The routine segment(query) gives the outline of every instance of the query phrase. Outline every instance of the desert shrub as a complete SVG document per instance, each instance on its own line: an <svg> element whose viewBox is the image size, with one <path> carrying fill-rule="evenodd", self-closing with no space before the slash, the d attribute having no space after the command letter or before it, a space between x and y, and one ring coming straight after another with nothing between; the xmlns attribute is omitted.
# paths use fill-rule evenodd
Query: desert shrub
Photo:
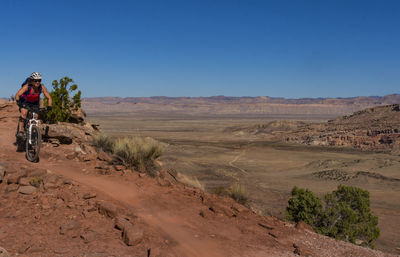
<svg viewBox="0 0 400 257"><path fill-rule="evenodd" d="M227 191L230 197L234 199L236 201L241 204L245 204L247 202L248 198L248 194L246 189L244 185L237 182L230 186L230 187Z"/></svg>
<svg viewBox="0 0 400 257"><path fill-rule="evenodd" d="M135 168L140 171L145 171L150 168L154 167L154 160L159 157L163 153L165 149L163 145L159 142L153 139L148 137L144 138L136 137L125 137L116 139L114 143L112 152L123 160L124 164L131 168Z"/></svg>
<svg viewBox="0 0 400 257"><path fill-rule="evenodd" d="M155 166L154 161L166 150L163 144L149 137L144 138L138 137L133 137L113 138L101 133L99 133L93 137L93 143L97 148L114 155L118 156L119 158L127 167L135 169L142 172L149 171Z"/></svg>
<svg viewBox="0 0 400 257"><path fill-rule="evenodd" d="M221 196L229 196L229 192L228 191L225 187L221 186L219 186L211 190L211 193Z"/></svg>
<svg viewBox="0 0 400 257"><path fill-rule="evenodd" d="M329 194L325 195L325 210L319 230L322 234L342 240L355 243L356 239L361 240L363 245L374 247L374 240L378 238L380 233L378 226L378 217L371 214L370 205L369 192L365 190L355 187L351 187L340 185L339 184L338 189Z"/></svg>
<svg viewBox="0 0 400 257"><path fill-rule="evenodd" d="M36 177L31 177L29 181L30 185L34 186L35 187L39 187L43 180L41 177L35 176Z"/></svg>
<svg viewBox="0 0 400 257"><path fill-rule="evenodd" d="M358 240L361 240L362 244L367 246L374 247L374 242L378 237L380 233L378 226L378 218L371 213L370 207L369 192L359 188L339 185L337 189L331 193L325 195L324 200L325 204L322 206L320 200L310 191L294 187L292 191L292 195L288 202L287 213L287 218L292 221L298 222L302 220L313 227L316 232L335 238L354 243Z"/></svg>
<svg viewBox="0 0 400 257"><path fill-rule="evenodd" d="M114 139L102 133L100 133L93 136L93 144L98 148L106 152L111 153L113 152Z"/></svg>
<svg viewBox="0 0 400 257"><path fill-rule="evenodd" d="M294 187L291 192L291 198L289 199L288 206L286 209L286 213L287 219L296 222L303 221L310 225L314 227L318 222L318 220L321 216L322 211L322 207L321 200L311 191L307 189L306 190L298 188L299 187Z"/></svg>
<svg viewBox="0 0 400 257"><path fill-rule="evenodd" d="M205 191L204 185L200 183L196 177L194 177L182 174L183 173L178 173L177 180L178 178L178 181L184 184L188 185L192 187L202 189L200 190Z"/></svg>
<svg viewBox="0 0 400 257"><path fill-rule="evenodd" d="M48 121L53 122L65 122L70 120L72 110L76 110L81 107L81 93L80 89L71 99L70 95L73 91L77 90L78 86L72 79L68 77L63 77L59 81L55 80L52 83L53 89L50 93L53 102L51 111L47 112L47 117ZM47 97L44 101L46 107L48 104ZM72 85L68 84L72 83Z"/></svg>

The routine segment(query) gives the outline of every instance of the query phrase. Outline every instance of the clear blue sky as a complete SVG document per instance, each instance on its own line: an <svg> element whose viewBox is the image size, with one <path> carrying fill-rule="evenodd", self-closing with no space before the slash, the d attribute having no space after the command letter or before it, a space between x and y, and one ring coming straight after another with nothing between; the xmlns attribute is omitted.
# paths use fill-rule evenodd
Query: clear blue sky
<svg viewBox="0 0 400 257"><path fill-rule="evenodd" d="M0 55L1 97L8 97L16 92L22 81L34 70L43 73L45 85L51 88L51 81L66 75L72 77L83 92L83 97L106 96L202 96L222 95L233 96L265 96L295 98L306 97L337 97L381 95L400 93L400 0L361 1L295 0L290 1L180 0L118 1L60 0L40 1L2 0L0 11Z"/></svg>

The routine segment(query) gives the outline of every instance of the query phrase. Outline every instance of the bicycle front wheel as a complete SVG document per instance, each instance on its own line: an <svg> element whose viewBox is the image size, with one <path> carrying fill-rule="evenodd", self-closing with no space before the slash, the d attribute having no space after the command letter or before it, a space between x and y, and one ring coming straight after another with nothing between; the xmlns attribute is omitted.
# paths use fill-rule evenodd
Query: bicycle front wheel
<svg viewBox="0 0 400 257"><path fill-rule="evenodd" d="M39 128L36 126L32 126L31 132L29 135L29 132L26 141L26 157L29 161L33 162L37 162L39 159L39 155L41 143L41 134Z"/></svg>

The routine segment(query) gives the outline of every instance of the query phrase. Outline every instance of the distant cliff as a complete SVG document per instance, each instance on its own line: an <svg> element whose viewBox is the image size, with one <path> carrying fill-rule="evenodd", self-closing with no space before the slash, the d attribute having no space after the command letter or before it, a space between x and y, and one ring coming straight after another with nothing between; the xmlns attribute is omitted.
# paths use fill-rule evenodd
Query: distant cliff
<svg viewBox="0 0 400 257"><path fill-rule="evenodd" d="M283 114L306 115L346 115L363 109L380 105L387 105L400 103L400 94L393 94L381 97L375 96L366 97L334 98L310 98L290 99L269 97L265 96L255 97L232 97L224 96L202 97L129 97L125 98L115 97L110 97L88 98L83 99L83 108L88 112L134 112L138 111L143 112L168 112L194 114L216 114L220 115L235 114Z"/></svg>

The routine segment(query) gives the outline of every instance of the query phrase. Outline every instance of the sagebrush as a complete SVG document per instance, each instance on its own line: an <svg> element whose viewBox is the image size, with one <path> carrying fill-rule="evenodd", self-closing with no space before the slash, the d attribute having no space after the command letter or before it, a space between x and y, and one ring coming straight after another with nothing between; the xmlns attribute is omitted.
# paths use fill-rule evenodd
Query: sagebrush
<svg viewBox="0 0 400 257"><path fill-rule="evenodd" d="M134 137L112 138L104 134L99 134L94 137L93 141L96 146L106 152L113 154L118 157L127 167L135 169L141 172L148 171L154 167L154 161L159 157L160 157L165 150L165 145L149 137L144 138L140 137Z"/></svg>

